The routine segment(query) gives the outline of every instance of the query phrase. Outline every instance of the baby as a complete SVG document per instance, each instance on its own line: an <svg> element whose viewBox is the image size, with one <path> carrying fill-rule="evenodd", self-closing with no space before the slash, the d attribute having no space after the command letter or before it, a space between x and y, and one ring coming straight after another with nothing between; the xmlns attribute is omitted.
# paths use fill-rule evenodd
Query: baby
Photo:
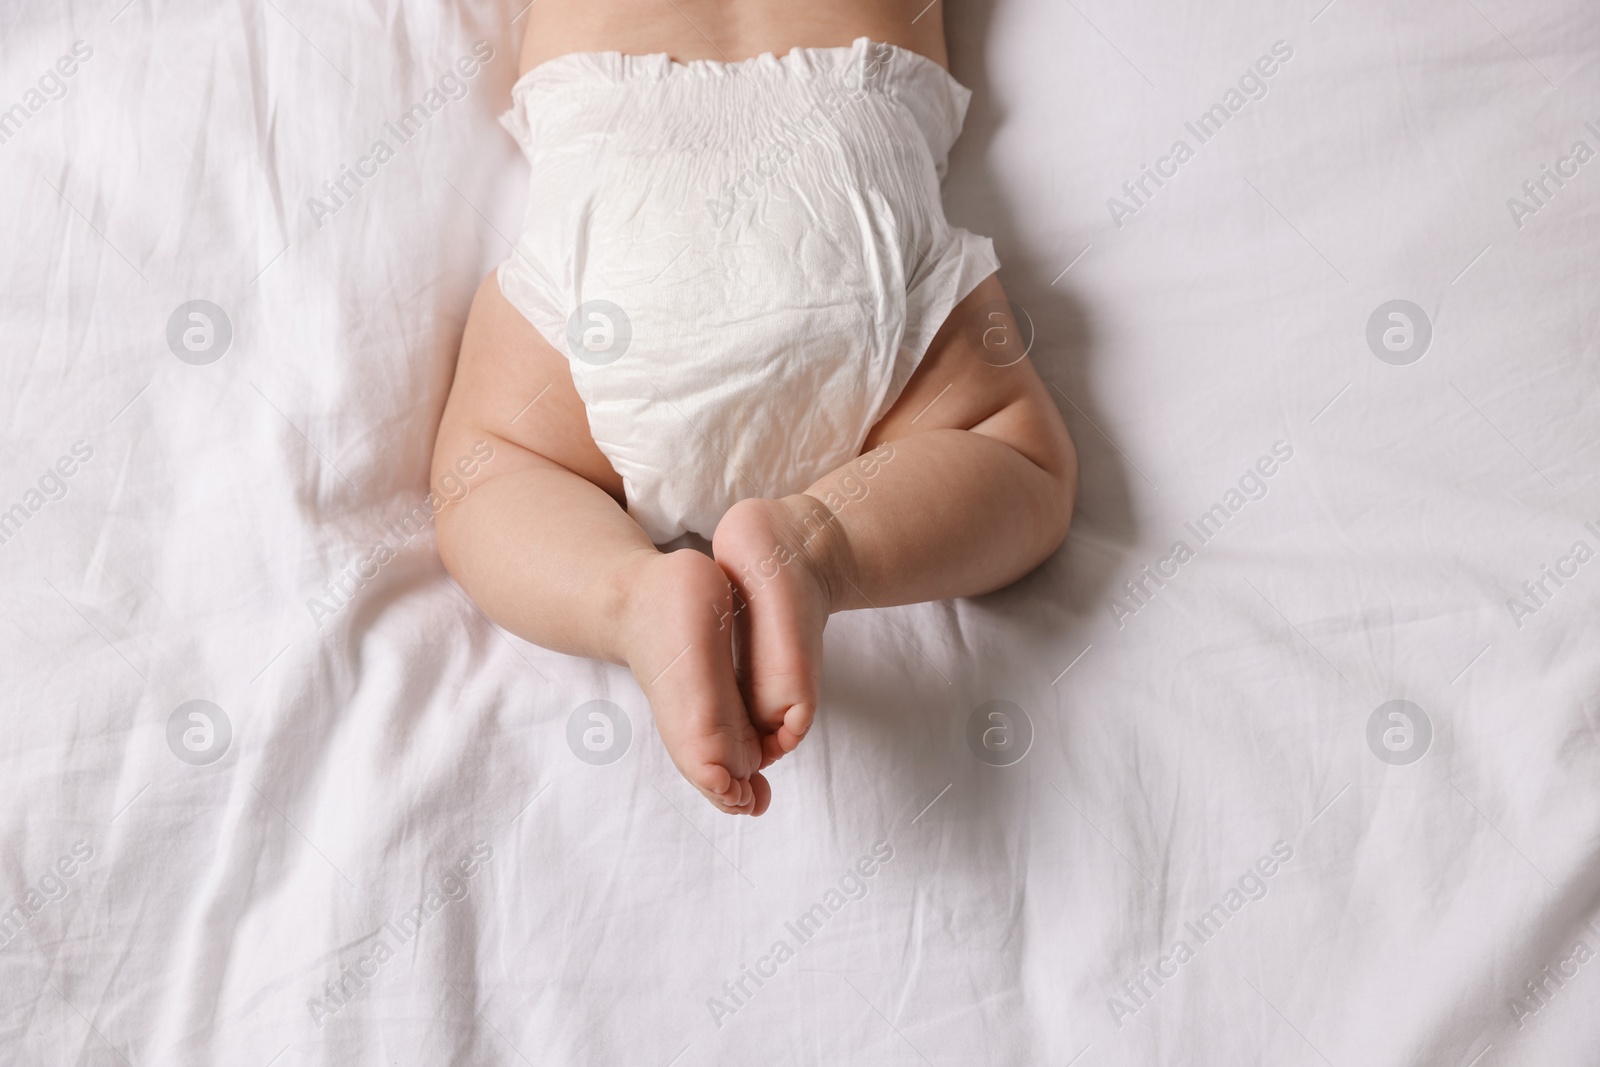
<svg viewBox="0 0 1600 1067"><path fill-rule="evenodd" d="M446 567L495 622L542 647L627 665L648 698L661 738L683 776L723 812L761 815L771 800L763 769L802 742L819 707L824 624L833 612L982 594L1013 582L1063 542L1077 491L1077 457L1060 415L1022 349L989 241L946 223L938 187L971 94L949 75L939 8L919 0L542 0L528 7L519 78L505 122L532 166L525 227L513 253L477 291L432 460L435 488L480 441L495 448L472 493L437 518L438 545Z"/></svg>

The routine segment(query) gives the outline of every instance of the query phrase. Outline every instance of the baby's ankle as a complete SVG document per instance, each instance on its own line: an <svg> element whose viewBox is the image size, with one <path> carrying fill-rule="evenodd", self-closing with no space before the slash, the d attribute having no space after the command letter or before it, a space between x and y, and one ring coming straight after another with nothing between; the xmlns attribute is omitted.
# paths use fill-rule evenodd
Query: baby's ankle
<svg viewBox="0 0 1600 1067"><path fill-rule="evenodd" d="M659 601L663 594L658 576L666 555L652 548L635 550L620 558L613 569L606 591L610 607L611 634L610 661L630 667L645 643L640 640L659 610Z"/></svg>
<svg viewBox="0 0 1600 1067"><path fill-rule="evenodd" d="M795 494L779 500L790 511L795 535L802 558L811 571L823 594L827 611L830 615L852 599L851 594L856 584L856 563L848 536L838 518L821 500L806 494Z"/></svg>

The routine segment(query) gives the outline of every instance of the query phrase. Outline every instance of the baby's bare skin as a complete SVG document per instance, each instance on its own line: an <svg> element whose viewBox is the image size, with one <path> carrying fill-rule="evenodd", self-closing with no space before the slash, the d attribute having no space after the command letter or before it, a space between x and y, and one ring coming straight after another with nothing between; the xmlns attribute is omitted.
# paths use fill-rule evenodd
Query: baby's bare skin
<svg viewBox="0 0 1600 1067"><path fill-rule="evenodd" d="M793 48L847 46L862 36L920 53L947 66L941 3L928 4L928 0L761 0L539 0L526 11L520 70L525 72L543 61L572 52L615 51L637 54L665 53L680 62L702 59L732 62L769 52L781 55Z"/></svg>
<svg viewBox="0 0 1600 1067"><path fill-rule="evenodd" d="M1004 366L981 347L985 329L1011 329L998 279L991 276L954 310L899 398L868 436L861 456L791 497L739 501L714 530L711 557L689 549L662 554L625 512L622 480L594 442L566 360L504 298L492 273L475 298L434 452L434 483L481 439L493 443L496 455L469 495L437 517L438 542L446 566L494 621L542 647L628 665L649 701L664 743L683 776L722 811L760 815L771 801L763 768L798 745L813 723L820 698L823 628L832 612L981 594L1008 584L1039 565L1064 539L1076 493L1077 457L1058 411L1028 359ZM764 0L540 0L528 10L522 69L567 52L607 50L729 61L800 46L843 46L864 35L946 61L940 7L869 0L830 0L802 5Z"/></svg>

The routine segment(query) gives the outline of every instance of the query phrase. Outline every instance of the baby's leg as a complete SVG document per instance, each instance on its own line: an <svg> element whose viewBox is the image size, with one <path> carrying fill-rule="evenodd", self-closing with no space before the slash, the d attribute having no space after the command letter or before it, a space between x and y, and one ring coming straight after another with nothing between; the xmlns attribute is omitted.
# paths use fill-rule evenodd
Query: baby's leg
<svg viewBox="0 0 1600 1067"><path fill-rule="evenodd" d="M482 441L494 449L464 497L446 506L435 519L440 553L449 570L490 618L514 633L546 648L628 665L646 694L668 751L684 776L724 811L758 814L767 807L771 791L760 773L761 747L735 682L728 618L732 613L731 586L716 563L691 549L662 555L621 507L622 482L594 443L564 358L506 301L492 275L480 288L467 323L454 381L436 442L433 464L434 491L446 498L441 480Z"/></svg>
<svg viewBox="0 0 1600 1067"><path fill-rule="evenodd" d="M809 727L818 701L823 624L830 612L977 595L1005 586L1035 568L1060 545L1068 528L1077 486L1076 453L1058 410L1029 360L1005 366L1004 348L985 349L983 339L1017 345L1016 329L1007 311L998 325L989 317L1005 296L993 275L954 310L900 397L867 438L864 454L791 497L740 501L720 522L713 541L715 557L734 581L742 602L738 616L747 653L745 700L760 730L768 760L794 747Z"/></svg>

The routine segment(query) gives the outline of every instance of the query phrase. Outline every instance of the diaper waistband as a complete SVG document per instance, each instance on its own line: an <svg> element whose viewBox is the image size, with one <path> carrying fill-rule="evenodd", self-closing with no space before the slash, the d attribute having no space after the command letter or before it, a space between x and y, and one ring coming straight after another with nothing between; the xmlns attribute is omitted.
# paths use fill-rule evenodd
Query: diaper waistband
<svg viewBox="0 0 1600 1067"><path fill-rule="evenodd" d="M569 93L593 94L596 88L697 83L696 97L724 86L732 95L752 81L770 84L792 81L811 83L833 79L845 93L886 95L911 113L927 141L942 177L945 159L964 122L972 93L939 64L916 52L860 36L848 47L795 47L783 56L770 52L739 61L699 60L678 63L665 53L633 54L614 51L569 53L545 61L521 76L511 89L513 105L500 119L526 152L534 150L530 109L546 105L556 106Z"/></svg>
<svg viewBox="0 0 1600 1067"><path fill-rule="evenodd" d="M569 53L546 60L523 74L513 86L512 93L533 86L549 87L576 81L590 84L596 77L618 82L640 78L660 80L668 77L715 78L746 76L752 73L776 72L796 76L812 76L821 73L845 71L866 61L881 63L895 56L902 65L925 65L961 88L943 67L919 53L864 37L857 37L849 46L815 47L796 46L781 56L770 51L744 60L730 61L699 59L682 62L673 60L667 53L633 54L611 51Z"/></svg>

